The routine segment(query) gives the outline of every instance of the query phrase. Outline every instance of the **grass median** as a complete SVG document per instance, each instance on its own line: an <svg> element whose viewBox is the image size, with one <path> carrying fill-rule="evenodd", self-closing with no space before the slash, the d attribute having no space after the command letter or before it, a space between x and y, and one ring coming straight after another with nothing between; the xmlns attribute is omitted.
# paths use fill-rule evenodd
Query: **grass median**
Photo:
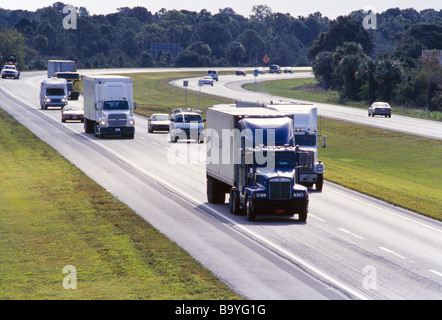
<svg viewBox="0 0 442 320"><path fill-rule="evenodd" d="M26 300L35 299L104 299L108 300L133 299L185 299L240 299L237 295L184 251L90 179L53 149L0 110L0 202L0 299ZM62 272L65 266L74 266L77 273L77 290L68 290L63 287L63 279L69 275Z"/></svg>

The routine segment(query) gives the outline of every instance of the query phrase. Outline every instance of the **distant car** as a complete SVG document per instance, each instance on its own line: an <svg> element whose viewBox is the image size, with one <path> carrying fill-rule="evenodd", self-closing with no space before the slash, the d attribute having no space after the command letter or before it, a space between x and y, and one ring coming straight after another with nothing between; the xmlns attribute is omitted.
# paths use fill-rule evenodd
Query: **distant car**
<svg viewBox="0 0 442 320"><path fill-rule="evenodd" d="M389 104L385 102L374 102L368 109L368 116L372 116L373 117L376 115L383 115L383 116L391 118L392 112L391 108Z"/></svg>
<svg viewBox="0 0 442 320"><path fill-rule="evenodd" d="M289 73L293 74L294 72L294 68L290 67L288 67L284 69L284 73Z"/></svg>
<svg viewBox="0 0 442 320"><path fill-rule="evenodd" d="M264 76L265 72L264 68L260 67L259 67L255 69L255 73L256 72L259 74L263 74Z"/></svg>
<svg viewBox="0 0 442 320"><path fill-rule="evenodd" d="M148 119L147 124L148 132L151 133L155 131L164 131L169 132L169 129L171 116L167 114L154 114L149 118Z"/></svg>
<svg viewBox="0 0 442 320"><path fill-rule="evenodd" d="M237 70L236 73L237 76L246 76L247 74L245 70Z"/></svg>
<svg viewBox="0 0 442 320"><path fill-rule="evenodd" d="M209 85L213 86L213 78L210 76L204 76L201 80L204 86L205 85Z"/></svg>
<svg viewBox="0 0 442 320"><path fill-rule="evenodd" d="M80 121L83 122L84 120L84 111L82 107L73 105L74 106L68 105L64 107L63 108L61 112L61 120L62 122L66 122L68 120L76 121Z"/></svg>
<svg viewBox="0 0 442 320"><path fill-rule="evenodd" d="M219 80L218 77L219 76L217 71L215 70L208 70L206 75L211 77L213 80L217 81Z"/></svg>
<svg viewBox="0 0 442 320"><path fill-rule="evenodd" d="M19 79L20 73L16 66L14 65L5 65L1 71L1 77L4 78L11 77L17 79Z"/></svg>
<svg viewBox="0 0 442 320"><path fill-rule="evenodd" d="M272 74L274 73L281 74L281 70L280 66L276 65L271 65L269 69L269 73Z"/></svg>

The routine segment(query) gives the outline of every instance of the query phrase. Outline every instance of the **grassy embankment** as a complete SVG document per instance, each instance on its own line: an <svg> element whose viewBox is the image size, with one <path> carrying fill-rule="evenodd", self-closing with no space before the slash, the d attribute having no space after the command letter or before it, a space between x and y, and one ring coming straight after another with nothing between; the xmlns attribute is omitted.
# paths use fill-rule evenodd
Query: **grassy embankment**
<svg viewBox="0 0 442 320"><path fill-rule="evenodd" d="M137 113L142 115L149 116L154 113L171 113L172 109L186 107L185 91L183 89L172 87L169 83L171 80L184 78L199 77L205 75L200 72L178 72L176 73L158 73L136 74L125 75L133 78L134 90L134 99L138 104ZM205 110L215 104L234 103L234 100L217 97L201 93L200 100L200 109ZM198 107L198 93L188 89L187 98L187 106L194 108ZM213 89L216 90L216 81Z"/></svg>
<svg viewBox="0 0 442 320"><path fill-rule="evenodd" d="M289 98L333 104L344 105L340 99L337 91L330 90L326 91L321 89L316 86L317 80L313 78L308 78L304 79L298 79L262 82L257 84L256 90L270 93L275 95ZM431 120L442 121L442 112L431 112L427 110L408 108L392 105L393 114L416 117ZM347 101L345 105L351 107L361 108L366 110L368 106L365 102ZM254 84L248 84L243 87L249 90L255 90Z"/></svg>
<svg viewBox="0 0 442 320"><path fill-rule="evenodd" d="M430 139L375 128L322 118L322 133L328 137L328 148L320 150L320 158L326 165L325 179L375 197L399 206L442 221L442 141ZM336 92L325 92L320 90L306 89L312 84L316 83L316 79L299 79L268 82L258 84L257 90L284 97L328 103L336 103L339 97ZM426 116L422 113L418 115L427 118L440 117L440 113ZM245 86L248 90L254 90L254 84Z"/></svg>
<svg viewBox="0 0 442 320"><path fill-rule="evenodd" d="M185 252L169 240L62 157L57 152L0 110L0 299L26 300L31 299L195 299L239 299L237 295ZM77 273L77 290L66 290L63 286L64 275L63 268L68 265L75 266Z"/></svg>

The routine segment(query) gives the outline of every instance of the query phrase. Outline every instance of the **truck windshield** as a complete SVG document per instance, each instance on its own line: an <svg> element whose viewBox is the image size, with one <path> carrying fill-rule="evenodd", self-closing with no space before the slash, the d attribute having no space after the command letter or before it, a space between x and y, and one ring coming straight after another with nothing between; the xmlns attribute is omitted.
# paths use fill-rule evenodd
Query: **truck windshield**
<svg viewBox="0 0 442 320"><path fill-rule="evenodd" d="M201 123L203 122L201 116L199 115L185 115L185 119L184 121L185 123L196 122Z"/></svg>
<svg viewBox="0 0 442 320"><path fill-rule="evenodd" d="M129 106L127 101L106 101L103 106L103 110L109 111L114 110L129 110Z"/></svg>
<svg viewBox="0 0 442 320"><path fill-rule="evenodd" d="M314 135L295 135L295 144L301 146L316 146L316 136Z"/></svg>
<svg viewBox="0 0 442 320"><path fill-rule="evenodd" d="M60 96L65 95L65 93L64 89L60 88L48 88L46 91L46 95L51 96Z"/></svg>
<svg viewBox="0 0 442 320"><path fill-rule="evenodd" d="M259 152L255 152L254 162L256 167L269 167L281 169L291 169L295 168L296 164L296 160L294 152L284 152L264 151Z"/></svg>

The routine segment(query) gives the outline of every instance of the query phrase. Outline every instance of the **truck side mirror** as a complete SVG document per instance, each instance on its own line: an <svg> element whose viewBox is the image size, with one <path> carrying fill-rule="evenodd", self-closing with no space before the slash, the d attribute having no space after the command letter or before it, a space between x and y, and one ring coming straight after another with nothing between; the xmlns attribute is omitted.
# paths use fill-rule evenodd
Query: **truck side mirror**
<svg viewBox="0 0 442 320"><path fill-rule="evenodd" d="M134 102L134 110L137 109L137 102Z"/></svg>
<svg viewBox="0 0 442 320"><path fill-rule="evenodd" d="M327 136L325 136L324 135L323 140L322 148L326 148L326 142Z"/></svg>

